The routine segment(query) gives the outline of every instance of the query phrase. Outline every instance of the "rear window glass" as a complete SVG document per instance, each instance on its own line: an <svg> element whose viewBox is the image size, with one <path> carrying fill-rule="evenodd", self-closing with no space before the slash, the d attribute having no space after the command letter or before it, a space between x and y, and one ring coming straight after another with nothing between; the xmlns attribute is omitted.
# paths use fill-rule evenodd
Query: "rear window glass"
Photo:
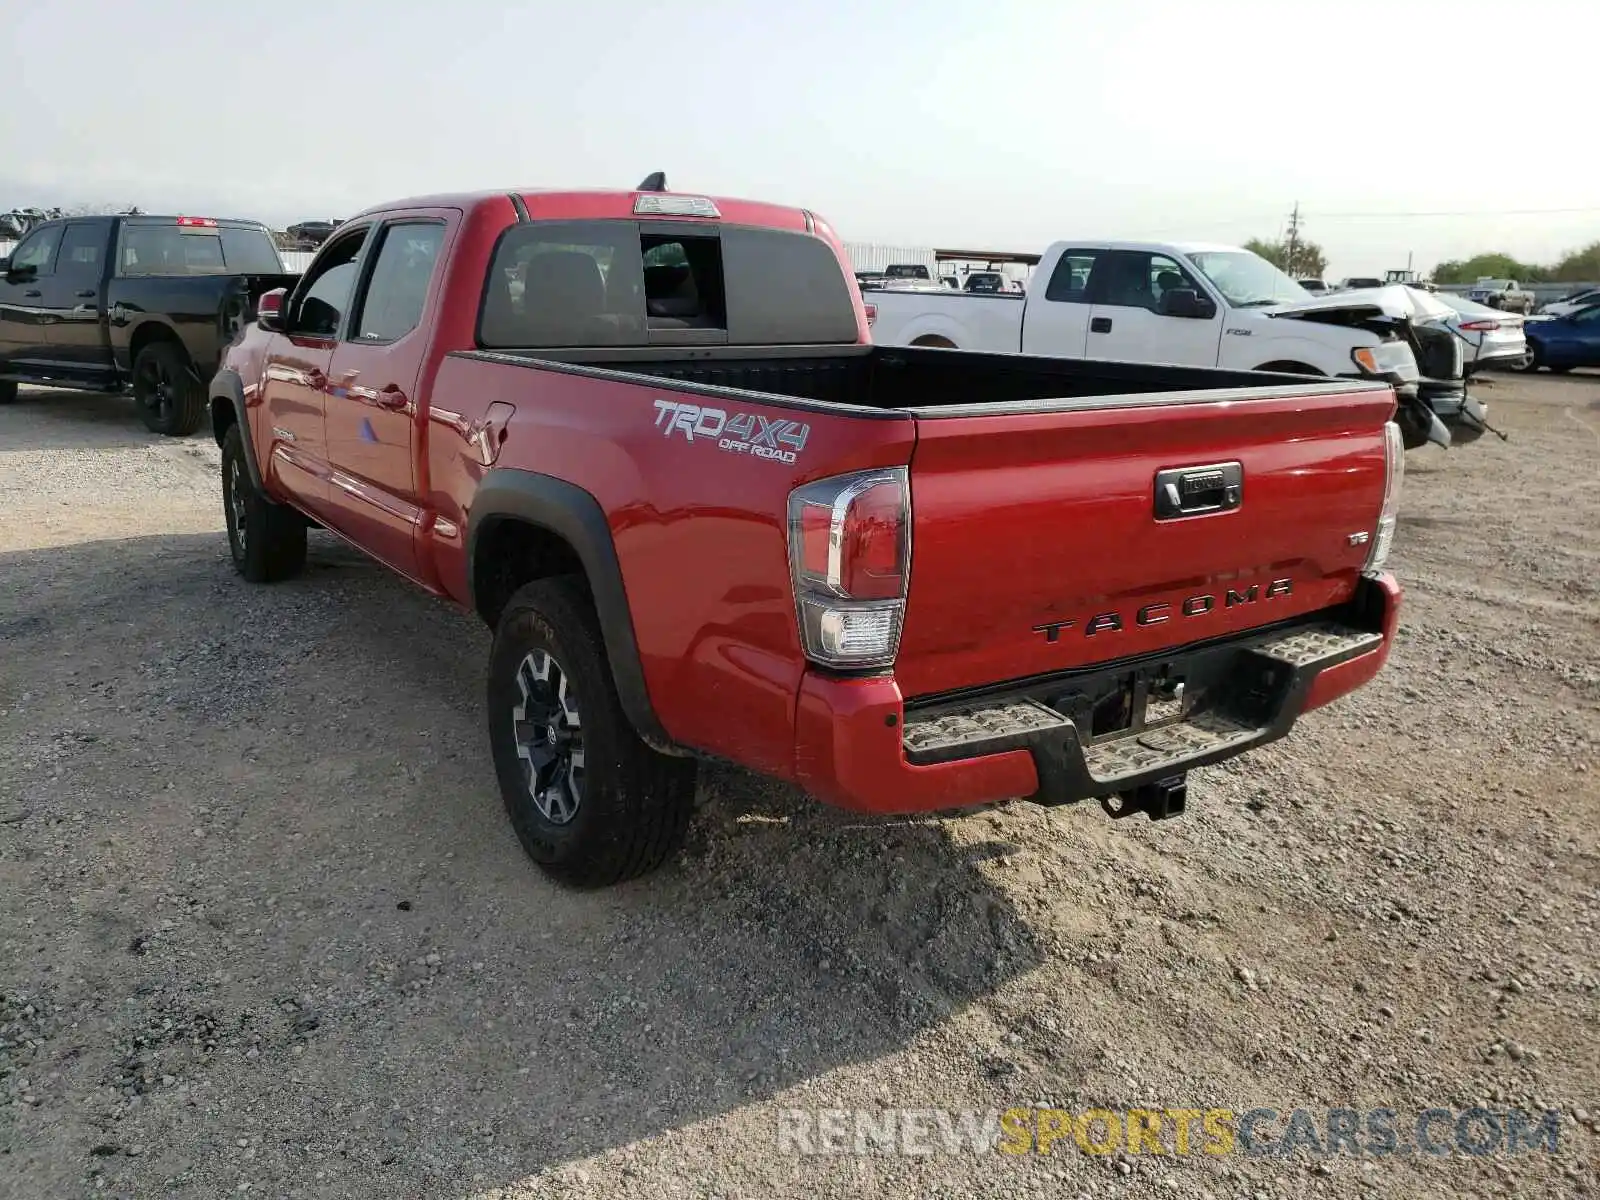
<svg viewBox="0 0 1600 1200"><path fill-rule="evenodd" d="M479 343L489 347L539 347L636 345L645 343L642 260L637 226L623 222L554 222L514 226L503 236L490 267L480 316Z"/></svg>
<svg viewBox="0 0 1600 1200"><path fill-rule="evenodd" d="M736 226L675 225L669 222L535 222L512 227L502 238L489 271L479 322L479 342L487 348L538 348L667 344L769 344L854 343L858 331L849 280L828 244L808 235Z"/></svg>
<svg viewBox="0 0 1600 1200"><path fill-rule="evenodd" d="M723 231L723 251L727 272L727 301L731 344L802 344L853 343L857 337L856 317L848 281L828 243L809 235L737 226Z"/></svg>
<svg viewBox="0 0 1600 1200"><path fill-rule="evenodd" d="M283 273L284 267L266 230L234 227L205 228L131 224L123 227L117 269L120 275L273 274Z"/></svg>

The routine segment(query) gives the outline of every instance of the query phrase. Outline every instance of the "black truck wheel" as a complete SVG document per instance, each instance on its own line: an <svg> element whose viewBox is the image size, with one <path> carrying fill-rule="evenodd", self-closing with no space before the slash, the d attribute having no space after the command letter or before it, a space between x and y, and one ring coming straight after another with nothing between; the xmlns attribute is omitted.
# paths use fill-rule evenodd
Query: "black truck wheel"
<svg viewBox="0 0 1600 1200"><path fill-rule="evenodd" d="M170 436L187 436L200 427L207 411L207 399L204 387L181 346L169 341L155 341L141 349L134 362L132 372L132 391L141 417L149 431Z"/></svg>
<svg viewBox="0 0 1600 1200"><path fill-rule="evenodd" d="M500 617L492 647L487 690L491 750L504 803L518 837L528 855L554 878L579 887L601 887L643 875L659 867L682 846L692 813L696 770L694 760L660 754L641 741L622 710L589 594L581 579L569 576L528 583L513 595Z"/></svg>
<svg viewBox="0 0 1600 1200"><path fill-rule="evenodd" d="M294 577L304 568L307 546L307 527L304 518L294 509L273 503L253 485L245 459L246 451L240 429L236 424L228 429L222 445L221 470L223 505L233 567L248 581L256 583L272 582Z"/></svg>
<svg viewBox="0 0 1600 1200"><path fill-rule="evenodd" d="M9 404L16 400L18 392L18 384L14 381L0 380L0 404Z"/></svg>

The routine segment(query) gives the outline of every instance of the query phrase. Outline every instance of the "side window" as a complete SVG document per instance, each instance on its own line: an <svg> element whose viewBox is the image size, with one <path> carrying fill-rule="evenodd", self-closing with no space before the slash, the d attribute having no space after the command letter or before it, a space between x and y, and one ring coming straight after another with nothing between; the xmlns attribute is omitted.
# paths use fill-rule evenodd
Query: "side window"
<svg viewBox="0 0 1600 1200"><path fill-rule="evenodd" d="M13 271L31 267L39 275L50 274L56 250L62 235L62 226L50 226L35 232L28 237L11 257L10 267Z"/></svg>
<svg viewBox="0 0 1600 1200"><path fill-rule="evenodd" d="M1154 253L1150 258L1151 289L1153 300L1152 309L1159 303L1162 296L1169 291L1184 289L1193 291L1202 298L1207 295L1185 268L1169 257Z"/></svg>
<svg viewBox="0 0 1600 1200"><path fill-rule="evenodd" d="M1139 251L1115 251L1108 255L1105 265L1105 280L1096 303L1108 306L1144 308L1155 312L1162 293L1184 287L1205 295L1185 269L1168 256Z"/></svg>
<svg viewBox="0 0 1600 1200"><path fill-rule="evenodd" d="M1572 320L1575 324L1590 326L1600 326L1600 304L1579 311L1573 315Z"/></svg>
<svg viewBox="0 0 1600 1200"><path fill-rule="evenodd" d="M357 276L357 259L367 231L362 230L333 244L314 262L303 290L298 296L290 324L290 333L318 337L337 337L350 301Z"/></svg>
<svg viewBox="0 0 1600 1200"><path fill-rule="evenodd" d="M108 228L103 225L79 223L67 225L57 258L57 273L98 280L103 264L103 256L109 234Z"/></svg>
<svg viewBox="0 0 1600 1200"><path fill-rule="evenodd" d="M646 341L643 267L638 226L630 221L596 221L592 222L542 222L514 225L502 235L489 268L479 317L478 340L486 348L547 348L577 346L643 345Z"/></svg>
<svg viewBox="0 0 1600 1200"><path fill-rule="evenodd" d="M1063 253L1051 275L1045 294L1046 301L1088 304L1089 286L1099 255L1097 251L1069 249Z"/></svg>
<svg viewBox="0 0 1600 1200"><path fill-rule="evenodd" d="M370 342L391 342L403 337L417 327L420 322L445 229L443 224L434 221L389 224L382 232L375 262L366 286L355 325L355 340Z"/></svg>

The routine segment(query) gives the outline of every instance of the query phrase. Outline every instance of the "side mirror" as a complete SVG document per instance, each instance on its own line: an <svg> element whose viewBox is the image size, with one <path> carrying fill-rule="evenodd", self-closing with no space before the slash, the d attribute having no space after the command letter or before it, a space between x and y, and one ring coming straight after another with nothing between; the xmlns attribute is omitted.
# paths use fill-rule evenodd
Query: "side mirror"
<svg viewBox="0 0 1600 1200"><path fill-rule="evenodd" d="M257 300L257 324L261 329L272 332L283 332L286 328L285 304L287 296L287 288L276 288L265 293Z"/></svg>
<svg viewBox="0 0 1600 1200"><path fill-rule="evenodd" d="M1157 314L1171 317L1208 319L1216 314L1214 306L1208 299L1203 299L1195 290L1188 288L1174 288L1163 292L1157 306Z"/></svg>

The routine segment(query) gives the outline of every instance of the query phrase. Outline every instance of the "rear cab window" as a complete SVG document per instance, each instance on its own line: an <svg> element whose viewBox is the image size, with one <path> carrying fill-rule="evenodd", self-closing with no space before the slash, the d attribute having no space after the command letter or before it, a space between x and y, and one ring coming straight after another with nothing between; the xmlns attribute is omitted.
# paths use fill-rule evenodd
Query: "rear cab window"
<svg viewBox="0 0 1600 1200"><path fill-rule="evenodd" d="M478 331L479 345L490 349L672 345L854 344L858 337L850 282L828 242L807 234L746 226L680 222L611 220L582 222L549 221L514 225L502 235L485 281Z"/></svg>
<svg viewBox="0 0 1600 1200"><path fill-rule="evenodd" d="M121 229L115 266L119 276L183 276L219 274L282 274L285 268L269 233L264 227L226 224L181 224L176 220L159 222L126 222Z"/></svg>
<svg viewBox="0 0 1600 1200"><path fill-rule="evenodd" d="M1045 299L1052 302L1086 304L1090 303L1090 283L1101 252L1087 249L1069 249L1063 252L1054 269L1046 287Z"/></svg>

